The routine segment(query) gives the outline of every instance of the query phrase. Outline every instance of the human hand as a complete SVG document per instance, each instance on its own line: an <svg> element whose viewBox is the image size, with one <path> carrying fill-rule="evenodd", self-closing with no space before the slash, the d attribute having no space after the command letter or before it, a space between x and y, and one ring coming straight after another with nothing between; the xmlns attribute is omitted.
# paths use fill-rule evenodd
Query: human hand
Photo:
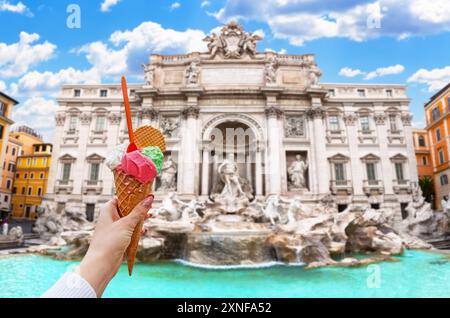
<svg viewBox="0 0 450 318"><path fill-rule="evenodd" d="M152 206L153 200L153 195L150 195L134 208L134 210L127 216L121 219L118 213L118 208L117 197L102 206L94 234L87 253L83 259L79 267L79 273L92 287L95 290L97 297L101 297L106 287L117 272L122 263L124 254L131 241L132 234L135 228L140 221L148 217L148 212Z"/></svg>

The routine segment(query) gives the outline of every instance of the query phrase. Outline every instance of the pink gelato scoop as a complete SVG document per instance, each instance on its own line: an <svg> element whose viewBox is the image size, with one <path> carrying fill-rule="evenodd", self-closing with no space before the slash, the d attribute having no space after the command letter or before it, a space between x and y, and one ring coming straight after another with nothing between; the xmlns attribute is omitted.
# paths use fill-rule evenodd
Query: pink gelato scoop
<svg viewBox="0 0 450 318"><path fill-rule="evenodd" d="M156 177L158 172L154 163L150 159L146 157L138 150L128 153L123 156L121 164L116 168L119 170L134 178L140 182L146 184L152 181Z"/></svg>

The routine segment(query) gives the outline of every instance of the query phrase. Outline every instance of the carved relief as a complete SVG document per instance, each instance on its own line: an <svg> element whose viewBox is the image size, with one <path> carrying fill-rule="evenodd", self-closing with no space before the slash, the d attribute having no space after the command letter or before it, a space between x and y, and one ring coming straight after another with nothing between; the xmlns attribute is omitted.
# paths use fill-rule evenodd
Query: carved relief
<svg viewBox="0 0 450 318"><path fill-rule="evenodd" d="M354 126L356 123L358 119L358 117L354 114L346 114L344 117L344 121L347 126Z"/></svg>
<svg viewBox="0 0 450 318"><path fill-rule="evenodd" d="M192 61L191 63L186 70L186 76L185 74L186 80L186 84L189 85L197 85L199 81L200 67L199 68L200 61L196 59L197 60Z"/></svg>
<svg viewBox="0 0 450 318"><path fill-rule="evenodd" d="M178 137L179 133L180 122L179 122L178 118L174 118L164 117L163 118L160 125L161 130L166 138L174 138Z"/></svg>
<svg viewBox="0 0 450 318"><path fill-rule="evenodd" d="M111 125L119 125L121 120L121 114L117 113L111 113L109 116L109 120Z"/></svg>
<svg viewBox="0 0 450 318"><path fill-rule="evenodd" d="M407 113L406 114L402 114L401 117L402 122L404 126L411 126L412 121L413 117L411 114Z"/></svg>
<svg viewBox="0 0 450 318"><path fill-rule="evenodd" d="M265 72L264 72L266 83L267 84L275 84L277 80L277 71L278 65L277 60L275 57L271 57L268 61L265 67Z"/></svg>
<svg viewBox="0 0 450 318"><path fill-rule="evenodd" d="M65 122L65 119L66 117L64 113L57 113L55 117L56 126L64 126Z"/></svg>
<svg viewBox="0 0 450 318"><path fill-rule="evenodd" d="M148 86L152 87L154 84L155 71L155 67L153 65L147 64L142 64L142 66L144 70L144 75L145 85Z"/></svg>
<svg viewBox="0 0 450 318"><path fill-rule="evenodd" d="M287 117L285 123L285 137L304 137L305 133L304 124L304 117L302 116L290 116L292 117Z"/></svg>
<svg viewBox="0 0 450 318"><path fill-rule="evenodd" d="M91 122L92 118L92 114L90 113L82 113L79 118L80 118L80 121L82 125L89 125Z"/></svg>

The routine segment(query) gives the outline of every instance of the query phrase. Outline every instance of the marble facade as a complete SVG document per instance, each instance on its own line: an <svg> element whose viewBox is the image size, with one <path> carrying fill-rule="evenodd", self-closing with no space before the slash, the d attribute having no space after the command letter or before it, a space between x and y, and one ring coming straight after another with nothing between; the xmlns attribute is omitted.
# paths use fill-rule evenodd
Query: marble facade
<svg viewBox="0 0 450 318"><path fill-rule="evenodd" d="M218 181L217 168L231 152L238 159L239 175L248 181L256 198L262 198L275 193L289 197L300 196L304 202L313 204L330 192L343 210L350 203L370 204L398 208L398 214L411 200L411 189L417 182L417 172L411 128L411 117L406 89L404 85L344 84L320 83L321 73L313 55L286 55L269 52L259 53L255 49L259 37L244 31L238 24L232 23L223 28L222 33L206 37L208 52L172 56L152 55L149 63L144 65L145 84L129 86L135 125L149 124L159 128L166 134L169 155L174 162L168 165L168 173L155 183L155 190L161 198L170 191L176 191L180 198L188 200L198 196L205 199L210 197ZM53 161L46 200L60 209L70 206L97 211L99 203L109 200L114 193L113 175L103 162L107 154L114 146L127 140L126 125L120 85L66 85L62 87L56 119ZM306 161L304 187L293 186L289 169L299 154ZM221 139L231 128L233 132L244 131L244 141L225 149Z"/></svg>

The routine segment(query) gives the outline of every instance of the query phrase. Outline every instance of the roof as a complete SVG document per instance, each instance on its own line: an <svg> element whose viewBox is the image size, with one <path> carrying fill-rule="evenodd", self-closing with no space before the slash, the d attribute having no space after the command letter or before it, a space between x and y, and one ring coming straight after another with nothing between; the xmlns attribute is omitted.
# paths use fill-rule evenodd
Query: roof
<svg viewBox="0 0 450 318"><path fill-rule="evenodd" d="M443 93L448 89L450 88L450 83L449 83L444 87L431 97L429 101L425 104L425 108L441 95Z"/></svg>
<svg viewBox="0 0 450 318"><path fill-rule="evenodd" d="M11 97L7 95L2 92L0 92L0 96L1 96L7 99L13 103L15 105L19 104L19 102Z"/></svg>

